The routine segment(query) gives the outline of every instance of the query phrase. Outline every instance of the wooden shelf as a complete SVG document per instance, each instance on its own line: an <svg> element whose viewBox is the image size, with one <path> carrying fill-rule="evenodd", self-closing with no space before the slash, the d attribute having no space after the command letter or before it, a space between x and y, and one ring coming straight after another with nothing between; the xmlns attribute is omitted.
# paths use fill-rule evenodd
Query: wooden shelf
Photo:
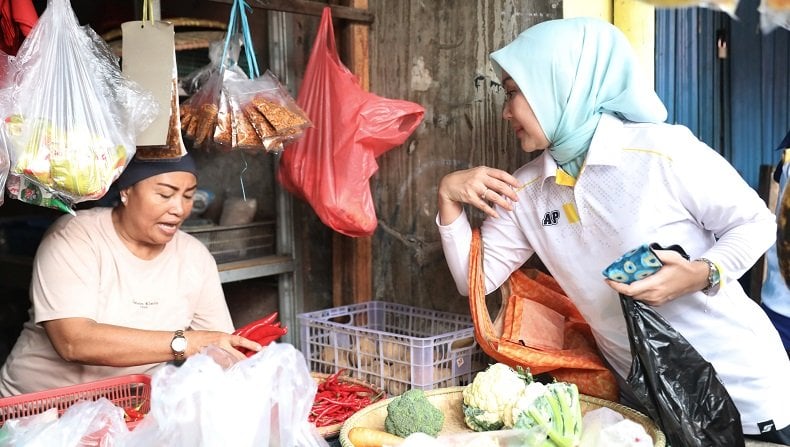
<svg viewBox="0 0 790 447"><path fill-rule="evenodd" d="M273 255L218 264L218 269L222 283L237 281L280 274L294 271L294 261L291 256L281 255Z"/></svg>

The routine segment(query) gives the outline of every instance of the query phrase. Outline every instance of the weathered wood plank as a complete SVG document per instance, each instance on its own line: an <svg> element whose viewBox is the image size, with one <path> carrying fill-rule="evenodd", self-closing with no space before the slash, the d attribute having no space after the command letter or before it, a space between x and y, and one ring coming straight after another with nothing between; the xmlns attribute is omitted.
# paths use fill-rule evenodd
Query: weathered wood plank
<svg viewBox="0 0 790 447"><path fill-rule="evenodd" d="M530 158L519 148L509 127L501 117L503 95L489 60L489 53L510 41L530 25L561 16L561 2L514 2L507 0L486 0L476 1L442 0L426 1L370 0L370 9L377 19L371 30L371 91L386 97L412 100L426 107L425 120L403 146L392 150L378 158L380 168L372 183L379 224L373 244L374 274L374 298L435 309L465 311L466 302L460 299L447 269L435 224L437 187L442 177L449 172L478 165L486 165L513 171ZM479 223L481 216L472 212L473 222Z"/></svg>
<svg viewBox="0 0 790 447"><path fill-rule="evenodd" d="M335 232L333 236L333 304L337 306L354 303L369 301L373 295L372 288L372 237L350 238ZM369 90L369 73L370 69L369 50L369 25L351 23L342 30L343 37L342 41L343 51L347 56L349 70L357 76L363 90ZM367 9L369 0L350 0L350 6L357 9Z"/></svg>
<svg viewBox="0 0 790 447"><path fill-rule="evenodd" d="M317 16L321 16L324 7L329 6L332 8L332 14L333 18L347 20L369 24L374 22L374 15L367 11L358 8L335 5L329 5L317 1L301 0L248 0L248 4L254 8L276 11ZM215 2L232 4L234 0L210 0Z"/></svg>

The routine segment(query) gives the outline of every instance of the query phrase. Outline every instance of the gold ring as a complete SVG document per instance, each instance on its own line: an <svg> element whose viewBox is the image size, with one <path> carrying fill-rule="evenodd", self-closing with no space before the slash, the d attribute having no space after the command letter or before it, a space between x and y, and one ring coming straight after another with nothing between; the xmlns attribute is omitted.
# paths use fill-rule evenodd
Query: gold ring
<svg viewBox="0 0 790 447"><path fill-rule="evenodd" d="M489 190L489 188L486 188L484 192L481 196L481 199L485 201L486 201L486 197L487 193Z"/></svg>

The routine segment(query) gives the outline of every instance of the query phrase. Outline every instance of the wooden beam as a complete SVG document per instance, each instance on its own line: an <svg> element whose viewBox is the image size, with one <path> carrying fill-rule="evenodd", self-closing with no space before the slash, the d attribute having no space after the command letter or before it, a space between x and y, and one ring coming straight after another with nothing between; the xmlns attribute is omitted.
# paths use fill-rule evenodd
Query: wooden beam
<svg viewBox="0 0 790 447"><path fill-rule="evenodd" d="M352 238L336 233L333 237L333 305L337 306L348 304L370 301L373 297L372 284L372 237L364 237ZM369 26L355 23L350 23L344 31L344 50L348 57L349 64L348 69L357 76L363 89L367 91L370 87L369 82L370 65L369 56ZM367 9L369 0L351 0L350 4L355 9Z"/></svg>
<svg viewBox="0 0 790 447"><path fill-rule="evenodd" d="M368 24L372 24L375 16L364 8L360 8L326 4L320 2L308 0L248 0L248 4L254 8L316 16L320 17L324 8L330 6L333 19L340 19ZM219 3L233 4L233 0L210 0Z"/></svg>

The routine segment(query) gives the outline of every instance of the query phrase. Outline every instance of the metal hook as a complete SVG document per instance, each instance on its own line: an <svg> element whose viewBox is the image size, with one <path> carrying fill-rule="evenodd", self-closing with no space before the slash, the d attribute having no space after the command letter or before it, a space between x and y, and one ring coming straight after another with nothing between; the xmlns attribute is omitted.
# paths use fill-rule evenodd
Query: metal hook
<svg viewBox="0 0 790 447"><path fill-rule="evenodd" d="M243 163L244 163L244 168L241 170L239 178L241 187L242 197L245 202L247 201L243 177L244 172L248 169L248 164L246 160L246 158L243 151L239 151L241 155Z"/></svg>

